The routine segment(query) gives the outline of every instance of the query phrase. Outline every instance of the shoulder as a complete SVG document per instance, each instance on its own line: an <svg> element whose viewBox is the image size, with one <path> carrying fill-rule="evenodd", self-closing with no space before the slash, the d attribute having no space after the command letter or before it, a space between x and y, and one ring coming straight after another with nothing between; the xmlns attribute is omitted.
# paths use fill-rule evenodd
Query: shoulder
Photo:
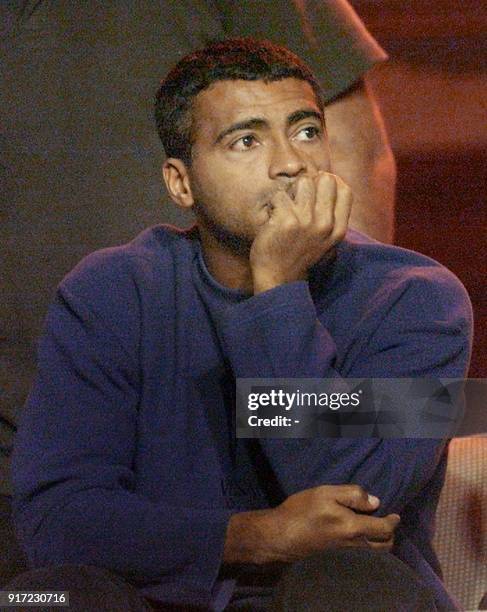
<svg viewBox="0 0 487 612"><path fill-rule="evenodd" d="M191 262L194 256L195 233L193 228L183 230L167 225L160 225L146 229L130 242L119 246L101 249L88 255L61 281L59 289L95 299L105 299L111 295L122 301L138 292L150 291L155 280L159 280L158 284L168 282L176 269L175 262L178 261L179 271Z"/></svg>
<svg viewBox="0 0 487 612"><path fill-rule="evenodd" d="M352 265L357 281L367 284L383 292L411 291L419 297L423 294L429 296L433 294L438 295L447 303L455 299L470 305L470 301L465 288L457 276L443 265L429 257L414 251L400 247L382 243L351 229L347 234L347 238L343 245L343 253Z"/></svg>
<svg viewBox="0 0 487 612"><path fill-rule="evenodd" d="M85 257L60 283L53 303L48 311L46 331L64 339L70 333L97 339L97 347L103 346L110 338L131 355L136 354L142 327L156 320L161 320L161 307L165 304L173 305L172 293L176 291L179 277L186 277L195 255L195 233L191 230L180 230L167 226L157 226L146 230L125 245L99 250ZM107 346L99 351L110 352Z"/></svg>
<svg viewBox="0 0 487 612"><path fill-rule="evenodd" d="M410 250L383 244L352 231L339 247L331 284L336 297L331 306L335 324L345 347L352 348L346 358L352 359L355 354L373 355L371 361L375 366L368 369L367 360L362 360L359 369L361 375L372 376L385 365L389 377L417 376L464 376L467 370L471 351L473 322L471 303L464 286L454 274L435 260Z"/></svg>
<svg viewBox="0 0 487 612"><path fill-rule="evenodd" d="M350 320L374 323L387 319L400 327L420 321L442 321L448 325L470 331L472 326L472 309L468 293L459 279L447 268L431 258L410 250L381 243L351 229L346 238L337 248L337 256L331 273L319 274L316 282L318 303L322 303L325 308L330 304L338 312L347 312Z"/></svg>

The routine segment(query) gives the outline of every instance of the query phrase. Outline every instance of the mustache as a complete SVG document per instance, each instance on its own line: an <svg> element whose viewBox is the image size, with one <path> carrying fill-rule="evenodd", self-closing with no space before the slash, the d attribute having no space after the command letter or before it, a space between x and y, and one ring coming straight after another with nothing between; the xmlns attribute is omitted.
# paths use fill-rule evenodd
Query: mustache
<svg viewBox="0 0 487 612"><path fill-rule="evenodd" d="M263 207L272 208L271 200L277 193L281 192L285 192L291 200L295 201L294 200L296 196L297 183L295 180L294 182L274 189L266 195L263 199Z"/></svg>

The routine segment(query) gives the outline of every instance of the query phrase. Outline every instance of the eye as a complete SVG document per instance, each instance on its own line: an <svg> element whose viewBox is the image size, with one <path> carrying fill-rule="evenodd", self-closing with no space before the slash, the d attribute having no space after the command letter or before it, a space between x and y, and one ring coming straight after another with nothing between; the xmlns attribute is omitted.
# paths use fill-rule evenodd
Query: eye
<svg viewBox="0 0 487 612"><path fill-rule="evenodd" d="M306 126L298 131L295 137L297 140L304 141L310 141L320 137L321 136L322 130L316 126Z"/></svg>
<svg viewBox="0 0 487 612"><path fill-rule="evenodd" d="M248 150L254 148L258 144L255 136L249 134L244 136L243 136L238 139L231 144L231 149L237 151L243 151Z"/></svg>

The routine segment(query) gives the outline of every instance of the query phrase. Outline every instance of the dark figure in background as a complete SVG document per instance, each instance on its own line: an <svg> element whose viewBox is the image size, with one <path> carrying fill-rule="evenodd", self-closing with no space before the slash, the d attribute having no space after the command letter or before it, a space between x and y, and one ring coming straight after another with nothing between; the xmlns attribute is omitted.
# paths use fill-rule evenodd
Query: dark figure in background
<svg viewBox="0 0 487 612"><path fill-rule="evenodd" d="M216 43L182 59L163 81L156 102L157 127L168 157L162 167L168 194L180 208L194 210L197 225L185 231L167 226L152 227L124 246L99 251L85 258L61 283L47 318L39 355L39 370L17 434L13 466L16 526L35 572L18 577L9 588L62 588L72 592L71 608L84 611L93 606L90 591L100 588L97 609L133 609L199 606L203 609L446 610L456 607L444 589L431 540L433 519L446 465L446 442L439 439L328 438L305 440L235 439L233 392L236 378L333 378L346 385L346 378L465 377L470 355L471 311L468 296L456 277L432 260L412 252L382 244L348 228L353 192L333 171L325 124L323 97L317 78L295 54L269 42L246 38Z"/></svg>

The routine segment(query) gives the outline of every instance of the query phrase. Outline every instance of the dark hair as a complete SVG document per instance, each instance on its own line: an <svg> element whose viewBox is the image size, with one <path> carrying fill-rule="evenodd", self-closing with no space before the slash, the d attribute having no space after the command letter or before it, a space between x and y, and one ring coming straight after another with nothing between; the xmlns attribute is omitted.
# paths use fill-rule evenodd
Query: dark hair
<svg viewBox="0 0 487 612"><path fill-rule="evenodd" d="M216 81L229 80L261 80L268 82L289 78L297 78L308 82L312 87L321 110L323 110L323 101L321 88L308 66L297 56L286 48L267 41L250 38L236 38L214 42L202 49L183 57L162 82L156 95L155 106L155 116L158 132L167 156L181 159L190 165L192 141L191 137L192 123L191 111L194 98L202 91Z"/></svg>

